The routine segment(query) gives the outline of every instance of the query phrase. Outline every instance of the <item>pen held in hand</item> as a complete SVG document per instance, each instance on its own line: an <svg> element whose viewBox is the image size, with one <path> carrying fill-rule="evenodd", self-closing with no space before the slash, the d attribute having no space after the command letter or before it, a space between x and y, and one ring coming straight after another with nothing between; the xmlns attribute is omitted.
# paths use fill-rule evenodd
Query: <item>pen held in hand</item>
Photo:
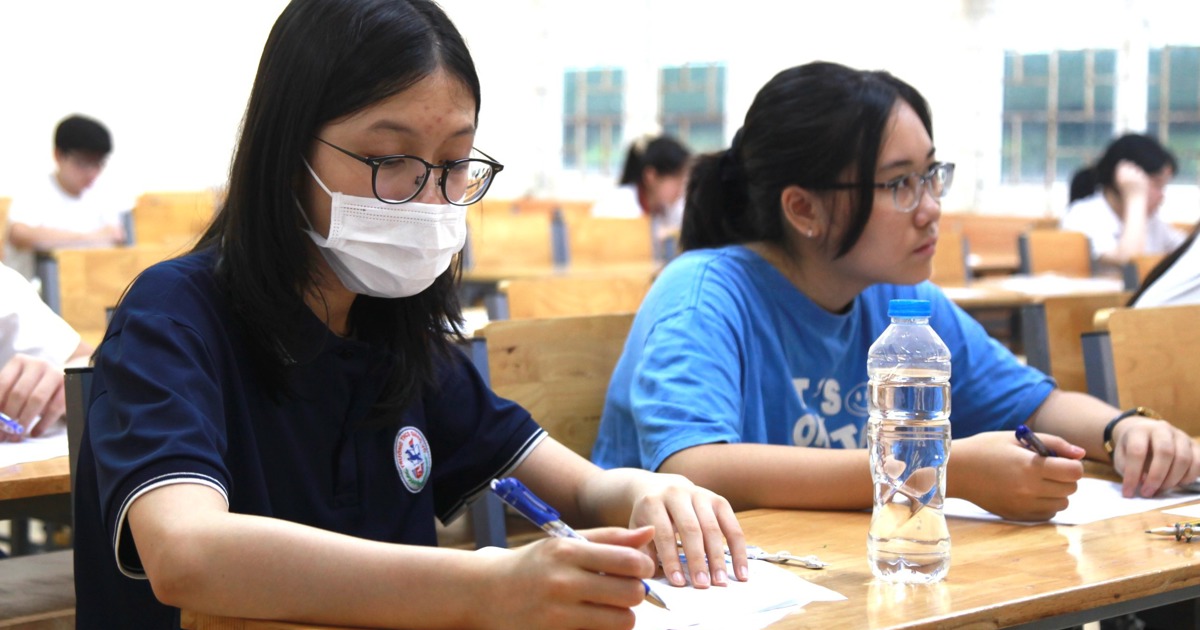
<svg viewBox="0 0 1200 630"><path fill-rule="evenodd" d="M1026 426L1022 424L1016 428L1016 438L1022 445L1043 457L1057 457L1056 453L1045 445L1035 433Z"/></svg>
<svg viewBox="0 0 1200 630"><path fill-rule="evenodd" d="M494 479L490 484L493 492L505 503L553 537L587 540L576 532L559 518L558 512L535 495L517 479L510 478ZM664 609L668 609L664 601L658 595L651 591L649 584L643 580L646 600Z"/></svg>
<svg viewBox="0 0 1200 630"><path fill-rule="evenodd" d="M0 431L1 431L15 435L22 435L25 431L23 426L19 422L5 414L0 413Z"/></svg>

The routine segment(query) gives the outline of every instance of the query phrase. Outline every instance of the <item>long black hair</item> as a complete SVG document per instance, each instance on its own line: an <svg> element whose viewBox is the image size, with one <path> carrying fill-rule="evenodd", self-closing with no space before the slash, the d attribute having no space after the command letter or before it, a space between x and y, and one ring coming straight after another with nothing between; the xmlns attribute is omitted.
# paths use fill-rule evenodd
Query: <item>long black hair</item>
<svg viewBox="0 0 1200 630"><path fill-rule="evenodd" d="M682 174L687 166L690 155L689 149L676 139L670 136L663 135L654 138L644 137L632 143L627 152L619 184L624 185L634 184L641 188L645 169L649 167L661 175L671 175Z"/></svg>
<svg viewBox="0 0 1200 630"><path fill-rule="evenodd" d="M816 189L835 183L845 169L853 167L862 186L856 190L849 224L838 246L838 257L848 252L859 239L871 214L878 156L896 101L903 100L914 109L932 139L931 115L926 101L914 88L886 72L857 70L831 62L814 62L779 72L757 94L729 149L699 157L690 175L680 242L683 250L757 241L787 243L780 202L782 191L790 185Z"/></svg>
<svg viewBox="0 0 1200 630"><path fill-rule="evenodd" d="M481 89L473 62L460 34L439 7L429 0L292 0L278 18L265 45L233 159L227 199L195 249L218 248L217 279L228 293L236 318L250 346L253 368L269 392L287 394L287 347L300 336L297 313L304 309L304 294L316 285L318 272L295 194L304 171L302 157L320 127L401 92L440 69L460 80L475 98L477 118ZM414 399L422 386L432 381L435 357L449 351L462 319L455 289L461 263L456 262L425 291L409 298L387 299L358 295L350 311L348 325L355 338L385 346L397 359L392 381L382 399L383 406L400 406Z"/></svg>
<svg viewBox="0 0 1200 630"><path fill-rule="evenodd" d="M1173 172L1177 172L1178 168L1175 156L1152 136L1138 134L1126 134L1110 143L1101 158L1093 165L1079 170L1073 175L1069 189L1069 203L1088 197L1095 193L1097 187L1115 188L1115 173L1118 163L1124 160L1131 161L1150 176L1169 166Z"/></svg>

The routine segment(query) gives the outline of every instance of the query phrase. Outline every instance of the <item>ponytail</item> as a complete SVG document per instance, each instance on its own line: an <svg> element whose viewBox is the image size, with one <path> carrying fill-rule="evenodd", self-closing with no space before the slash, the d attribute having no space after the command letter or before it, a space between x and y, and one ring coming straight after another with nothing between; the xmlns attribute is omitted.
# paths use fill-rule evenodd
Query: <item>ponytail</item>
<svg viewBox="0 0 1200 630"><path fill-rule="evenodd" d="M1081 199L1087 198L1094 194L1096 189L1099 184L1098 174L1094 166L1090 166L1079 170L1073 176L1070 183L1069 192L1069 200L1068 205L1072 204Z"/></svg>
<svg viewBox="0 0 1200 630"><path fill-rule="evenodd" d="M680 238L680 246L683 251L716 247L755 240L755 232L746 225L749 216L745 209L749 203L743 167L737 153L740 148L741 130L735 136L732 147L724 151L704 155L697 159L689 176L684 215Z"/></svg>

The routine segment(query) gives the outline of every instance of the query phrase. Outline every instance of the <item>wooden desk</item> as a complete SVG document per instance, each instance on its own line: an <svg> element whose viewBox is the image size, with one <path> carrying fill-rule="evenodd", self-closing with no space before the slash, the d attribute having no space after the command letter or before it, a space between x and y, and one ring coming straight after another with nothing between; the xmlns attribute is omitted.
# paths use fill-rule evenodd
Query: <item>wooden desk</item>
<svg viewBox="0 0 1200 630"><path fill-rule="evenodd" d="M1078 526L1026 525L949 518L953 560L946 580L936 585L900 587L875 582L866 561L866 536L871 515L865 512L819 512L788 510L752 510L738 515L749 542L773 551L785 549L798 554L814 553L831 565L820 572L793 568L802 577L847 596L844 602L814 602L770 627L779 630L839 628L891 628L996 627L1059 628L1200 596L1200 545L1177 542L1172 538L1145 535L1142 531L1179 519L1153 511ZM183 627L197 630L318 628L323 626L238 620L184 612Z"/></svg>
<svg viewBox="0 0 1200 630"><path fill-rule="evenodd" d="M25 517L36 517L66 523L71 523L70 471L69 458L64 456L48 460L24 463L0 469L0 521L13 519L12 550L14 555L21 555L28 552L28 535Z"/></svg>

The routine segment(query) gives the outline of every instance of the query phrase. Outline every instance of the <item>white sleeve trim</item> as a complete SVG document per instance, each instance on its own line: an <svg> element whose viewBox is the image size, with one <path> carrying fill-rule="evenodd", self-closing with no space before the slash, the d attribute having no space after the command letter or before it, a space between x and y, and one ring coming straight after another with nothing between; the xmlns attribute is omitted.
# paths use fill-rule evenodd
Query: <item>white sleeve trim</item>
<svg viewBox="0 0 1200 630"><path fill-rule="evenodd" d="M507 476L521 464L541 441L548 436L544 429L539 429L528 438L525 442L504 465L481 484L469 492L454 505L445 516L440 519L445 525L458 518L467 506L476 500L485 492L490 491L490 480Z"/></svg>
<svg viewBox="0 0 1200 630"><path fill-rule="evenodd" d="M190 472L188 473L173 473L156 477L148 480L133 490L123 502L118 512L113 542L114 558L121 573L127 577L144 580L148 579L144 571L123 565L120 559L120 549L121 533L127 525L126 521L129 508L140 496L152 490L170 485L187 483L203 485L212 488L221 494L228 508L229 502L227 491L218 480L209 476Z"/></svg>

